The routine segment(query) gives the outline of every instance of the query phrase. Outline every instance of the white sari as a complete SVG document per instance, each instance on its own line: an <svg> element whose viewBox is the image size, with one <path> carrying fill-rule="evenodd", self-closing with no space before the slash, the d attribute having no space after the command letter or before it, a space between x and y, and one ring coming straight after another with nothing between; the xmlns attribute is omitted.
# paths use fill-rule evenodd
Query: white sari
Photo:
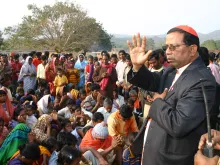
<svg viewBox="0 0 220 165"><path fill-rule="evenodd" d="M29 89L34 89L36 85L36 76L35 77L29 76L23 76L26 74L34 74L36 75L37 71L36 73L36 69L34 65L32 63L31 66L28 62L30 58L33 58L29 56L26 59L24 64L23 64L21 69L20 72L18 79L18 81L21 81L22 79L24 86L24 90L25 94Z"/></svg>

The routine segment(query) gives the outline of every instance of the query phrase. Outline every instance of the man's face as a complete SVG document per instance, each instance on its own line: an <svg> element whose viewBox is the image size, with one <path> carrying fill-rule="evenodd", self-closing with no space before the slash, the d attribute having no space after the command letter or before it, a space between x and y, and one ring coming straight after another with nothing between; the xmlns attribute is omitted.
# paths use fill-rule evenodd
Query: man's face
<svg viewBox="0 0 220 165"><path fill-rule="evenodd" d="M125 60L125 54L124 53L120 53L119 56L119 57L121 60Z"/></svg>
<svg viewBox="0 0 220 165"><path fill-rule="evenodd" d="M116 99L118 98L118 93L114 91L113 92L113 98Z"/></svg>
<svg viewBox="0 0 220 165"><path fill-rule="evenodd" d="M19 59L18 58L14 59L16 64L17 63L19 62Z"/></svg>
<svg viewBox="0 0 220 165"><path fill-rule="evenodd" d="M107 112L111 112L112 106L113 105L110 106L109 104L108 106L104 106L104 108L105 108Z"/></svg>
<svg viewBox="0 0 220 165"><path fill-rule="evenodd" d="M107 56L103 56L102 58L102 62L107 65L109 61L109 58Z"/></svg>
<svg viewBox="0 0 220 165"><path fill-rule="evenodd" d="M130 94L130 98L134 101L138 100L137 99L137 95Z"/></svg>
<svg viewBox="0 0 220 165"><path fill-rule="evenodd" d="M72 127L71 123L67 123L65 126L65 128L64 128L66 132L71 132L72 131Z"/></svg>
<svg viewBox="0 0 220 165"><path fill-rule="evenodd" d="M73 109L73 105L72 104L68 104L67 106L70 111L74 110Z"/></svg>
<svg viewBox="0 0 220 165"><path fill-rule="evenodd" d="M111 59L112 64L113 63L117 63L117 58L113 57Z"/></svg>
<svg viewBox="0 0 220 165"><path fill-rule="evenodd" d="M132 64L130 60L126 60L126 62L127 66L131 66Z"/></svg>
<svg viewBox="0 0 220 165"><path fill-rule="evenodd" d="M93 64L93 59L89 58L88 60L89 64Z"/></svg>
<svg viewBox="0 0 220 165"><path fill-rule="evenodd" d="M191 47L184 44L183 40L184 36L184 34L177 32L173 32L169 34L168 34L166 38L166 45L170 45L169 46L166 51L167 59L171 66L172 66L178 69L192 62L192 58L193 54L191 52ZM173 47L174 49L171 48Z"/></svg>
<svg viewBox="0 0 220 165"><path fill-rule="evenodd" d="M43 60L45 61L42 61L43 65L46 65L47 64L47 60Z"/></svg>
<svg viewBox="0 0 220 165"><path fill-rule="evenodd" d="M155 69L156 70L161 68L161 64L159 60L156 60L155 58L151 58L153 59L150 59L149 64L152 65L153 69Z"/></svg>
<svg viewBox="0 0 220 165"><path fill-rule="evenodd" d="M1 59L2 64L3 63L7 63L8 62L8 58L6 56L2 56Z"/></svg>
<svg viewBox="0 0 220 165"><path fill-rule="evenodd" d="M96 97L98 96L99 92L99 90L94 90L93 92L93 96Z"/></svg>

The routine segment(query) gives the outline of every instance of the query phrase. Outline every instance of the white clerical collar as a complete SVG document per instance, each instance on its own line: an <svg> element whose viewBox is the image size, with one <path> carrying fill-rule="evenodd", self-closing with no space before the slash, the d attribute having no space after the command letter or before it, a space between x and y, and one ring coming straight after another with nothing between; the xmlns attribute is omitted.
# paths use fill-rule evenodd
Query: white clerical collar
<svg viewBox="0 0 220 165"><path fill-rule="evenodd" d="M188 64L178 69L177 70L178 74L180 74L181 75L184 71L191 63Z"/></svg>

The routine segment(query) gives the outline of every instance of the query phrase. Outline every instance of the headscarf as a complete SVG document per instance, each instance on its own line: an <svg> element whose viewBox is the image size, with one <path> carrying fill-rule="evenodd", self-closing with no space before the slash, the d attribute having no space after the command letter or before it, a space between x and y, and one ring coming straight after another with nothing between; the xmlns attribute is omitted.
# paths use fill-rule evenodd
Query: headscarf
<svg viewBox="0 0 220 165"><path fill-rule="evenodd" d="M7 91L3 86L0 90L1 90L5 91L6 95L6 100L5 104L8 114L7 116L6 112L5 109L4 109L2 104L0 102L0 117L1 117L3 118L5 123L7 123L12 119L14 111L14 108L12 104L11 103L11 102L8 97Z"/></svg>
<svg viewBox="0 0 220 165"><path fill-rule="evenodd" d="M33 58L31 56L28 56L25 61L25 62L22 67L18 78L18 81L22 80L24 78L24 74L29 73L31 73L36 74L37 72L36 73L36 68L33 64L33 62L30 66L29 62L30 61L28 60Z"/></svg>
<svg viewBox="0 0 220 165"><path fill-rule="evenodd" d="M43 114L39 119L38 117L38 120L34 127L33 127L31 132L35 134L36 134L36 139L40 141L41 143L44 139L45 141L48 137L46 133L45 132L47 125L48 122L52 121L52 117L51 116L47 114Z"/></svg>
<svg viewBox="0 0 220 165"><path fill-rule="evenodd" d="M108 135L105 139L103 142L103 140L95 139L92 134L94 128L91 128L91 129L87 131L86 135L84 136L80 145L80 147L91 147L97 150L99 149L103 149L104 150L110 147L112 142L112 137Z"/></svg>
<svg viewBox="0 0 220 165"><path fill-rule="evenodd" d="M78 69L84 69L87 64L86 59L85 61L85 56L83 54L79 54L79 55L74 67ZM84 58L82 62L80 60L80 56L84 56L82 57Z"/></svg>
<svg viewBox="0 0 220 165"><path fill-rule="evenodd" d="M95 138L100 139L106 139L107 138L109 134L108 133L108 128L106 127L104 122L98 124L93 128L92 132L92 136Z"/></svg>
<svg viewBox="0 0 220 165"><path fill-rule="evenodd" d="M23 123L21 123L17 125L16 126L10 133L4 141L0 149L0 164L2 165L7 164L7 162L13 155L18 149L19 146L28 142L28 134L31 130L30 128Z"/></svg>
<svg viewBox="0 0 220 165"><path fill-rule="evenodd" d="M43 114L47 114L48 112L48 106L49 98L51 97L50 93L49 95L46 95L41 98L37 103L38 109L40 109L41 110Z"/></svg>
<svg viewBox="0 0 220 165"><path fill-rule="evenodd" d="M49 64L50 69L52 69L55 74L56 72L56 67L55 62L57 58L55 57L53 57L51 62Z"/></svg>
<svg viewBox="0 0 220 165"><path fill-rule="evenodd" d="M100 83L100 88L101 90L105 90L107 86L109 81L109 77L105 77L105 79L104 77ZM106 64L102 64L103 69L104 68L107 68L107 73L110 74L112 73L112 70L113 68L111 64L105 65Z"/></svg>

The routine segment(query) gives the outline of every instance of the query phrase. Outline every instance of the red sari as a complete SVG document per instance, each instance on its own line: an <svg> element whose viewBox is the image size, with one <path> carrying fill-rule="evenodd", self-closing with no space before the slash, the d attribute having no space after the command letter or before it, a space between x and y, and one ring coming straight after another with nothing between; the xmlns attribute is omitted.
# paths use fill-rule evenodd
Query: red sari
<svg viewBox="0 0 220 165"><path fill-rule="evenodd" d="M56 66L55 65L56 57L54 57L50 63L49 61L49 63L46 67L45 71L46 75L46 78L47 82L53 82L55 78L56 74Z"/></svg>
<svg viewBox="0 0 220 165"><path fill-rule="evenodd" d="M1 117L3 118L5 123L7 123L12 119L14 111L14 108L9 99L6 93L6 97L5 108L3 107L3 103L0 103L0 117ZM8 92L4 89L0 89L3 90L7 93Z"/></svg>

